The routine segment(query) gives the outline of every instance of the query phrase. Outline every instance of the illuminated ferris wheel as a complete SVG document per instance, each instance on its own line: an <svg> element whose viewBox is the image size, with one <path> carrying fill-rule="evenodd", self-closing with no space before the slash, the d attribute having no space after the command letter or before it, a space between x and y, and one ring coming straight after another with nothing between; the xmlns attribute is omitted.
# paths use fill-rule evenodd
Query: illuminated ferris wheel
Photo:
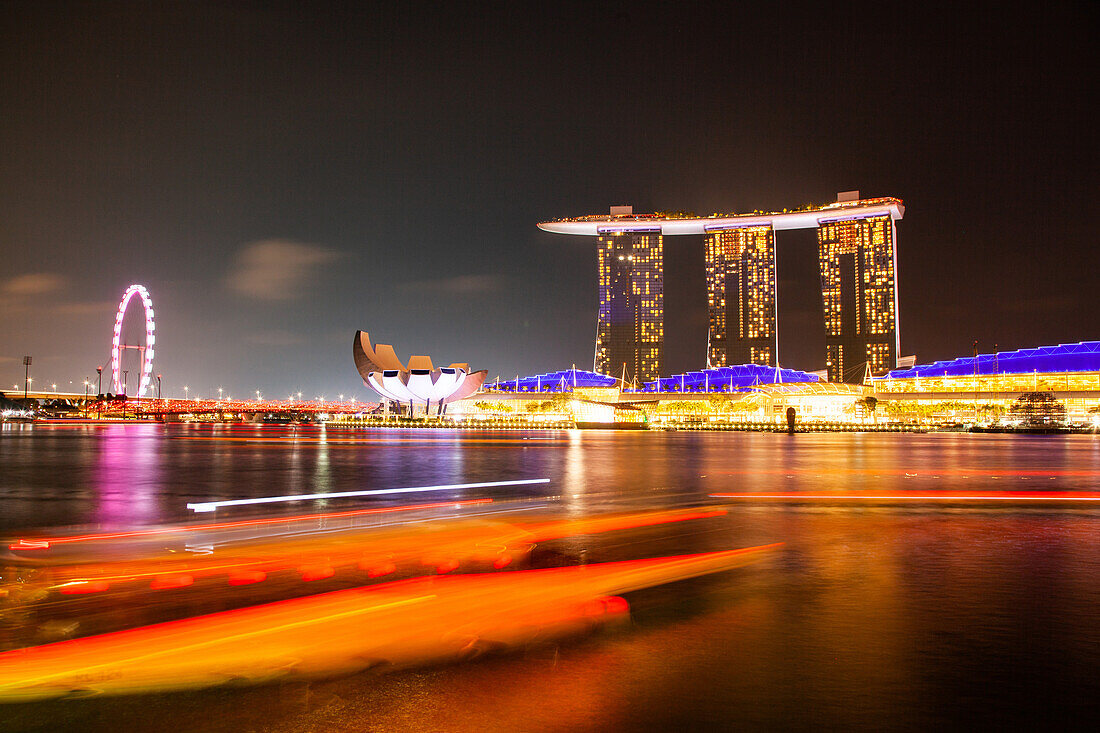
<svg viewBox="0 0 1100 733"><path fill-rule="evenodd" d="M138 350L139 354L139 364L140 382L136 396L142 397L149 387L152 376L152 365L154 354L155 335L154 312L151 299L146 288L138 284L132 284L124 293L118 309L114 326L111 355L113 388L116 393L125 393L126 386L121 378L121 360L122 352L128 349ZM140 296L145 316L145 331L144 344L132 345L122 343L122 327L129 303L135 295Z"/></svg>

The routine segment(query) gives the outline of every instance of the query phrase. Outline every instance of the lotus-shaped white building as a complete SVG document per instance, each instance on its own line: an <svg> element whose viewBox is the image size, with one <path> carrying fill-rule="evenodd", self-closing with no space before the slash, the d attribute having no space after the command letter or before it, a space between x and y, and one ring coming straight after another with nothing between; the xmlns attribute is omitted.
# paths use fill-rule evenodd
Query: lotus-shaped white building
<svg viewBox="0 0 1100 733"><path fill-rule="evenodd" d="M368 332L356 331L353 343L353 356L356 367L366 385L384 398L402 404L409 404L411 413L414 404L424 404L426 414L434 404L441 413L444 405L469 397L481 387L487 375L487 369L471 373L468 364L457 363L435 369L429 356L411 356L407 367L403 365L391 345L372 346Z"/></svg>

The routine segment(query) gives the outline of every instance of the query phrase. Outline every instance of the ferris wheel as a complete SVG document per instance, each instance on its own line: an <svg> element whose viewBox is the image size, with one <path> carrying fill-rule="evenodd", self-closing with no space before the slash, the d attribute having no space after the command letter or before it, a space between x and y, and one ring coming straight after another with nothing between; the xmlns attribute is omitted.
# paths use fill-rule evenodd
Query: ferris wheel
<svg viewBox="0 0 1100 733"><path fill-rule="evenodd" d="M140 379L137 397L142 397L149 387L152 376L152 365L154 354L155 335L154 312L151 299L146 288L138 283L128 287L123 296L118 309L114 326L111 355L112 373L112 383L115 393L125 393L126 386L121 379L121 357L124 350L131 349L138 350L140 359L139 366ZM139 295L143 306L145 321L145 333L144 344L132 345L121 343L123 323L129 303L135 295Z"/></svg>

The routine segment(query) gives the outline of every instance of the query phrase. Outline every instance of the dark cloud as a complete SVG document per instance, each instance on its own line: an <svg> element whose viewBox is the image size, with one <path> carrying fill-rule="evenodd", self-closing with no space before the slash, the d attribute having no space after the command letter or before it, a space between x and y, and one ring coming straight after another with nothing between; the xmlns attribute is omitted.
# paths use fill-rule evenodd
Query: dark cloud
<svg viewBox="0 0 1100 733"><path fill-rule="evenodd" d="M61 290L65 284L65 277L57 273L41 272L15 276L0 283L0 295L17 296L35 296L48 294Z"/></svg>

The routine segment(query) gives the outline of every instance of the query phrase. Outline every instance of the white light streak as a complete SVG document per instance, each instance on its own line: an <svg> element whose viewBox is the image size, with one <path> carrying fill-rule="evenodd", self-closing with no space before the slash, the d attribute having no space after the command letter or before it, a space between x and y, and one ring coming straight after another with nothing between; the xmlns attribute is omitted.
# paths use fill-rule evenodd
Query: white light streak
<svg viewBox="0 0 1100 733"><path fill-rule="evenodd" d="M293 495L207 502L187 503L187 508L196 512L205 512L214 511L220 507L270 503L364 496L386 495L408 493L508 486L540 484L549 483L549 478L533 479L427 486L389 489Z"/></svg>

